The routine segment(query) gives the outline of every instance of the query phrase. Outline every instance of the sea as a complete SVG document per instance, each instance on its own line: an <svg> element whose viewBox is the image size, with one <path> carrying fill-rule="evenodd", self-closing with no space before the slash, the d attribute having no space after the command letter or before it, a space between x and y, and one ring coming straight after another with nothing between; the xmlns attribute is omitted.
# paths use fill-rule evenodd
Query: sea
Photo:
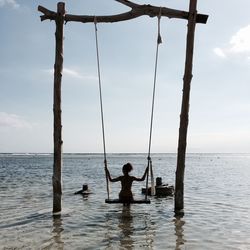
<svg viewBox="0 0 250 250"><path fill-rule="evenodd" d="M184 183L184 214L178 215L174 213L174 197L150 197L151 204L133 204L129 207L118 204L106 204L107 191L102 154L63 154L62 182L63 190L61 215L52 215L52 188L53 154L0 154L0 249L8 250L15 249L176 249L204 250L208 249L219 250L250 249L250 154L187 154ZM130 162L134 168L132 174L141 178L147 164L147 156L143 154L107 154L108 167L113 177L122 175L121 169L123 164ZM175 185L175 177L177 154L152 154L154 176L162 178L164 184ZM146 183L137 182L133 184L133 191L135 198L142 198L141 189ZM111 183L110 188L110 198L118 198L120 183ZM76 191L80 190L83 184L88 184L90 194L86 196L74 195Z"/></svg>

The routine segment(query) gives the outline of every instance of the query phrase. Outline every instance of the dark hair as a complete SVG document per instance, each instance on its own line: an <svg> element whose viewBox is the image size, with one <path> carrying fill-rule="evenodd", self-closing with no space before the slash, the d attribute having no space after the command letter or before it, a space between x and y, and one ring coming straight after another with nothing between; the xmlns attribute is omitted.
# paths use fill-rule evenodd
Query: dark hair
<svg viewBox="0 0 250 250"><path fill-rule="evenodd" d="M130 173L128 172L132 171L133 167L130 163L125 163L127 164L123 165L123 170L122 168L123 172Z"/></svg>
<svg viewBox="0 0 250 250"><path fill-rule="evenodd" d="M82 189L82 191L84 191L88 190L88 185L87 184L83 184Z"/></svg>

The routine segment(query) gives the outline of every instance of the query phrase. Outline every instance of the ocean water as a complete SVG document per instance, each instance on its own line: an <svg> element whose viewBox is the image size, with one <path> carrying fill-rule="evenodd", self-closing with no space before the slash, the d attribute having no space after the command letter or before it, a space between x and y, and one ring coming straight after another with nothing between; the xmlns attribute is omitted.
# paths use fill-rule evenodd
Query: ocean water
<svg viewBox="0 0 250 250"><path fill-rule="evenodd" d="M0 249L165 249L250 249L250 154L188 154L186 160L185 183L185 213L183 217L174 216L174 197L160 198L151 197L151 204L135 204L125 208L120 204L108 205L104 201L107 197L102 155L96 154L64 154L62 175L63 183L63 193L62 212L61 216L52 216L52 187L51 183L53 159L52 155L26 154L27 155L0 154ZM146 163L146 154L109 154L108 163L112 176L117 176L121 174L121 166L128 161L134 165L133 175L142 176ZM176 154L152 154L155 177L160 176L164 183L175 184ZM92 192L88 197L73 194L81 188L83 183L87 183ZM117 198L119 190L119 183L112 183L110 190L111 198ZM137 183L133 187L134 196L142 199L141 190L143 183Z"/></svg>

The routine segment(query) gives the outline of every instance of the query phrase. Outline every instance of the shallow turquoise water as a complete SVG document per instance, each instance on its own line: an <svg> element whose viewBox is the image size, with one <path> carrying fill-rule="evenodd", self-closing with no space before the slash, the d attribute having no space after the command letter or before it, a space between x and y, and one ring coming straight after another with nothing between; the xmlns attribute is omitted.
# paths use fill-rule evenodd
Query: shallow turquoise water
<svg viewBox="0 0 250 250"><path fill-rule="evenodd" d="M103 199L107 198L102 155L90 154L64 154L63 181L63 209L61 217L53 217L51 212L52 208L52 188L51 181L53 160L51 155L22 155L0 154L0 249L250 249L250 218L249 214L250 200L250 154L191 154L187 156L185 176L185 217L175 217L173 211L174 201L172 197L164 198L151 198L151 205L133 205L128 209L119 204L111 205L105 204ZM108 156L109 168L113 176L121 175L121 165L130 161L134 166L133 175L141 176L145 168L146 156L142 154L112 154ZM160 175L165 183L174 184L175 176L176 154L155 154L152 156L154 167L155 177ZM82 183L87 183L93 193L87 197L72 194L81 188ZM111 197L116 198L119 191L119 184L111 184ZM137 183L133 188L136 197L142 198L140 191L143 184Z"/></svg>

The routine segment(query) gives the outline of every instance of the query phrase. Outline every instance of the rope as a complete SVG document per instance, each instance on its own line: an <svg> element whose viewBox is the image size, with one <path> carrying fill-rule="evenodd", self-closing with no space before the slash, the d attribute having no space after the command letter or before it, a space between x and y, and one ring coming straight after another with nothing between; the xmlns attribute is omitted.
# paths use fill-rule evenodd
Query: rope
<svg viewBox="0 0 250 250"><path fill-rule="evenodd" d="M150 128L149 138L148 153L148 158L147 156L148 163L147 168L148 168L146 180L146 188L145 199L147 199L148 193L148 184L149 172L150 170L151 178L151 195L155 195L154 185L153 166L152 168L151 152L152 136L153 124L154 110L155 96L156 82L157 74L158 58L159 46L162 42L160 31L160 30L161 8L160 7L158 18L158 34L157 38L156 55L155 59L154 80L153 88L152 105L151 109ZM104 163L106 169L107 167L106 146L105 139L104 118L103 106L102 95L101 81L100 66L99 50L98 45L97 23L97 19L98 18L94 17L95 32L96 48L97 63L98 71L99 92L100 102L101 113L102 133L103 143ZM109 200L109 185L107 173L106 174L106 181L108 198Z"/></svg>
<svg viewBox="0 0 250 250"><path fill-rule="evenodd" d="M105 136L104 119L103 103L102 98L102 91L101 82L100 65L99 48L98 44L97 19L98 18L94 17L95 32L96 50L97 61L98 73L99 92L100 103L101 113L102 133L103 145L104 163L105 168L107 168L107 164L106 149ZM106 172L105 170L106 176L106 181L108 200L109 198L109 186L108 177Z"/></svg>
<svg viewBox="0 0 250 250"><path fill-rule="evenodd" d="M162 42L160 31L160 27L161 11L161 6L160 8L158 18L158 31L157 40L156 53L155 60L154 79L153 88L152 105L151 109L150 128L149 138L148 155L147 159L148 161L148 167L150 171L151 177L151 195L155 195L155 189L153 172L151 156L151 149L152 139L153 123L154 113L155 95L156 83L157 77L158 59L159 50L159 46ZM148 191L147 193L148 187L148 177L149 173L147 173L146 188L146 197L147 199Z"/></svg>

